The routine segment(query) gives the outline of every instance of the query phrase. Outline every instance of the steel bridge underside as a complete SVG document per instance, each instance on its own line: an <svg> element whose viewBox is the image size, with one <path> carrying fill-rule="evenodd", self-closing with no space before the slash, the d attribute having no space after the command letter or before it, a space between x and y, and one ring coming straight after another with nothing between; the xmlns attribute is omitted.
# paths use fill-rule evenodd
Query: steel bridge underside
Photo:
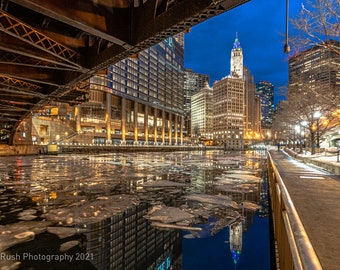
<svg viewBox="0 0 340 270"><path fill-rule="evenodd" d="M31 113L52 101L78 104L85 101L89 90L89 78L98 72L123 59L130 57L170 36L187 31L194 25L249 1L248 0L74 0L1 0L0 15L0 134L8 133L13 134L21 121Z"/></svg>

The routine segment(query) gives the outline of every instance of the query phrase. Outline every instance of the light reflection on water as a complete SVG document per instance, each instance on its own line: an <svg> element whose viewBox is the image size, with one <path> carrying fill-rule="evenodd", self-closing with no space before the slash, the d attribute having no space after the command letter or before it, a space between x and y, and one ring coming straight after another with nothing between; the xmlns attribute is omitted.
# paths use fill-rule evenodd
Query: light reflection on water
<svg viewBox="0 0 340 270"><path fill-rule="evenodd" d="M255 209L254 203L264 206L257 212L266 217L267 209L266 185L260 179L264 167L265 152L226 153L208 152L140 153L121 153L86 155L33 156L13 157L0 157L0 205L1 217L0 252L9 255L21 255L16 258L10 257L6 260L0 260L0 265L16 265L21 269L41 269L46 268L46 257L37 260L23 259L28 250L32 250L32 245L36 247L35 254L85 254L80 260L62 261L52 260L57 270L76 262L79 268L108 269L171 269L182 269L181 256L182 252L181 233L176 229L158 230L144 217L152 207L161 205L180 209L193 216L191 222L185 221L186 227L198 224L206 224L200 233L191 232L185 236L200 238L204 235L217 235L226 228L240 228L236 224L241 224L242 230L235 239L235 248L231 248L230 259L234 253L242 250L242 233L246 232L253 222ZM230 196L230 204L221 203L216 200L226 198ZM230 179L227 175L241 175L244 177L243 181L236 178ZM250 173L253 177L245 181L245 172ZM184 220L170 224L184 226Z"/></svg>

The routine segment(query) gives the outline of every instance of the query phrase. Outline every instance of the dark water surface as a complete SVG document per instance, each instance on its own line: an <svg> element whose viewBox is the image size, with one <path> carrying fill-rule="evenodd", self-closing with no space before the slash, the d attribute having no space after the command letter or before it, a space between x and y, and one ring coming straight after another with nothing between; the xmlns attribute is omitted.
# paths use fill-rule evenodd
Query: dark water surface
<svg viewBox="0 0 340 270"><path fill-rule="evenodd" d="M227 153L205 151L207 152L139 153L121 153L86 155L30 156L0 157L0 269L155 269L159 270L178 269L193 270L214 269L270 269L269 229L265 152L257 151Z"/></svg>

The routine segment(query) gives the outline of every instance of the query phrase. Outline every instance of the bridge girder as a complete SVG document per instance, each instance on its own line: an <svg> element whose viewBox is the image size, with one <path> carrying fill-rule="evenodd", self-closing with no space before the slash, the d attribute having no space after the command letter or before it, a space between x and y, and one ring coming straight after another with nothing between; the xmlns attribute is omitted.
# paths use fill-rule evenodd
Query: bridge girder
<svg viewBox="0 0 340 270"><path fill-rule="evenodd" d="M74 104L80 103L86 100L85 96L89 89L87 80L96 73L119 61L137 53L159 42L168 37L187 30L193 26L203 21L249 1L250 0L85 0L66 1L62 0L1 0L0 5L0 94L2 102L0 106L0 130L10 127L12 134L22 119L36 109L51 101L68 102ZM18 110L8 110L5 115L6 106L13 106L11 96L22 105L21 115ZM11 119L11 125L6 124L6 120ZM14 119L19 120L13 123Z"/></svg>

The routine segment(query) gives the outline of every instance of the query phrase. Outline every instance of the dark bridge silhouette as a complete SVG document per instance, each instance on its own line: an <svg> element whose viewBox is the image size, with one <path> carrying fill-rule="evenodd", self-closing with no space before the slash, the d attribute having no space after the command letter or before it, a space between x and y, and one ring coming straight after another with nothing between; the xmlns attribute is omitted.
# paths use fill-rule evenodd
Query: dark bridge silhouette
<svg viewBox="0 0 340 270"><path fill-rule="evenodd" d="M1 0L0 15L0 126L1 133L7 132L13 133L21 120L35 110L51 101L66 102L72 104L77 104L86 101L89 79L94 74L125 58L129 57L161 41L167 37L187 30L191 27L209 18L217 15L248 1L246 0L116 0Z"/></svg>

